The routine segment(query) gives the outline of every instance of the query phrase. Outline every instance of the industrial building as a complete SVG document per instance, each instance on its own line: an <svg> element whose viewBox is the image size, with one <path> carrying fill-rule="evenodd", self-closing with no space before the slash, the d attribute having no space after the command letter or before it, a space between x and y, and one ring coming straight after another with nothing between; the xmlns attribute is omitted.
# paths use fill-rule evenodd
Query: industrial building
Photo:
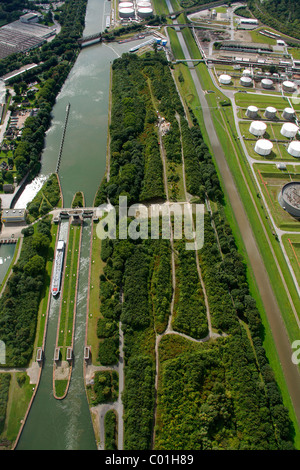
<svg viewBox="0 0 300 470"><path fill-rule="evenodd" d="M50 37L56 35L56 28L52 27L48 27L35 22L23 20L20 19L4 26L0 28L0 60L12 54L22 52L26 52L34 48L39 47Z"/></svg>
<svg viewBox="0 0 300 470"><path fill-rule="evenodd" d="M2 222L6 225L11 224L18 225L23 224L25 223L26 213L26 209L8 209L3 211L2 216Z"/></svg>
<svg viewBox="0 0 300 470"><path fill-rule="evenodd" d="M246 52L253 53L264 52L268 53L273 51L272 47L270 45L262 43L250 43L246 42L230 41L223 41L221 45L221 50L225 50L239 52Z"/></svg>

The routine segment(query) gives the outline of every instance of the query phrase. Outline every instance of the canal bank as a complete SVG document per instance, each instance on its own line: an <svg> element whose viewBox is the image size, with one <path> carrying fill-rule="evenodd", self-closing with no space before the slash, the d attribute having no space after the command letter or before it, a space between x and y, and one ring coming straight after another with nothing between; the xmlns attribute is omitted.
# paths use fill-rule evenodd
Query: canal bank
<svg viewBox="0 0 300 470"><path fill-rule="evenodd" d="M47 177L54 172L57 164L67 104L71 104L60 163L59 174L64 200L64 207L70 207L74 194L80 190L84 193L86 205L91 206L96 192L106 170L106 157L110 68L112 61L141 41L134 41L133 43L108 45L100 44L82 50L59 95L53 110L52 125L47 133L40 175L25 189L16 206L23 207L31 200ZM91 224L87 221L83 227L79 274L79 280L74 347L74 358L71 381L66 399L56 401L53 395L53 361L59 311L59 299L51 299L49 311L43 368L37 392L16 448L26 450L64 450L68 449L89 450L97 449L84 384L83 369L88 285L90 254ZM87 10L85 35L98 31L104 14L110 6L110 2L103 0L89 0ZM60 232L59 238L67 238L66 222L62 222L61 231L65 226L65 232Z"/></svg>

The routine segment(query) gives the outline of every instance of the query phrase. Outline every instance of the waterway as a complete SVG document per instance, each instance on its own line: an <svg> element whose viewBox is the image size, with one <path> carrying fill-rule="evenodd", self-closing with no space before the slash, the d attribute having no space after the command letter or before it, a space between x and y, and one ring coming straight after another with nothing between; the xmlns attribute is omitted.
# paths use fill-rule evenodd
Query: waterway
<svg viewBox="0 0 300 470"><path fill-rule="evenodd" d="M16 246L16 244L1 244L0 247L0 284L2 283L11 263L13 258Z"/></svg>
<svg viewBox="0 0 300 470"><path fill-rule="evenodd" d="M128 52L132 47L144 41L140 40L122 44L114 43L106 44L100 43L82 49L70 74L57 98L53 111L52 124L46 135L45 149L42 156L40 175L26 188L16 204L15 208L23 208L34 196L48 176L55 171L57 162L65 118L67 103L71 105L59 172L64 200L64 207L70 207L74 194L80 190L84 192L86 206L92 206L95 195L105 173L106 161L110 71L111 63L124 52ZM87 36L105 29L105 19L111 8L111 2L104 0L89 0L88 2L84 35Z"/></svg>
<svg viewBox="0 0 300 470"><path fill-rule="evenodd" d="M64 207L70 207L73 196L77 190L83 190L87 206L92 205L96 191L105 173L106 161L110 67L113 60L144 40L140 40L122 44L98 44L82 49L74 66L59 95L53 110L52 125L47 133L45 149L43 153L41 173L24 191L16 206L23 207L32 199L47 177L55 171L65 117L67 103L70 102L71 106L59 173L64 199ZM45 358L39 387L17 446L17 450L58 450L65 449L88 450L97 449L84 386L83 367L83 352L84 348L90 240L91 225L87 222L83 227L75 333L74 354L75 358L70 386L66 399L56 400L53 396L52 376L53 372L53 362L59 307L59 299L51 299L45 349ZM88 0L84 35L89 35L104 29L106 16L111 6L107 0ZM62 222L59 239L67 240L67 222Z"/></svg>

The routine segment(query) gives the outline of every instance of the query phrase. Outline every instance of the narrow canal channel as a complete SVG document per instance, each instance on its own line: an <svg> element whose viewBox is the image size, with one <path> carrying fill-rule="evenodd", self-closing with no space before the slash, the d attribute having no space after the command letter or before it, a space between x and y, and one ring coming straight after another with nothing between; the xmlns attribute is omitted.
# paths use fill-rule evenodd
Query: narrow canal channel
<svg viewBox="0 0 300 470"><path fill-rule="evenodd" d="M54 107L52 124L47 134L45 149L43 153L41 173L25 190L17 203L16 207L24 207L34 196L43 182L56 168L67 104L70 102L71 108L59 172L64 199L64 207L70 207L75 191L82 190L85 196L86 206L91 206L98 187L105 173L107 138L110 66L113 60L144 40L140 40L122 44L98 44L82 49L75 64L58 97ZM85 223L83 230L80 264L74 350L75 359L68 396L62 400L56 400L53 396L52 384L53 362L59 307L59 299L51 300L45 348L45 358L39 387L17 446L17 450L88 450L97 449L84 386L83 367L83 352L84 348L90 241L91 223ZM106 0L88 0L84 35L89 35L105 29L105 19L111 8L111 3ZM62 222L59 238L66 240L67 234L67 222Z"/></svg>

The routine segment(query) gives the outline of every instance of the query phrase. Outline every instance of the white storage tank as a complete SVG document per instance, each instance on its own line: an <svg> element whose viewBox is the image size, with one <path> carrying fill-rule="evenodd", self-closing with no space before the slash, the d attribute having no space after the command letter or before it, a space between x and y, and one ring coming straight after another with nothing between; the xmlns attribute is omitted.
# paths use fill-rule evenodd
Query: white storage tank
<svg viewBox="0 0 300 470"><path fill-rule="evenodd" d="M130 2L123 1L119 3L119 9L126 8L133 8L133 4L134 3Z"/></svg>
<svg viewBox="0 0 300 470"><path fill-rule="evenodd" d="M295 115L294 109L292 108L285 108L282 115L284 119L289 120L289 121L294 119Z"/></svg>
<svg viewBox="0 0 300 470"><path fill-rule="evenodd" d="M262 79L261 82L262 88L266 89L270 89L273 88L273 81L270 79L264 78L266 79Z"/></svg>
<svg viewBox="0 0 300 470"><path fill-rule="evenodd" d="M284 123L280 131L282 135L288 138L294 138L296 135L299 129L295 124L291 123Z"/></svg>
<svg viewBox="0 0 300 470"><path fill-rule="evenodd" d="M240 80L240 84L245 87L251 87L253 83L251 77L246 76L242 76Z"/></svg>
<svg viewBox="0 0 300 470"><path fill-rule="evenodd" d="M133 8L119 8L119 14L120 18L127 18L134 17L135 13Z"/></svg>
<svg viewBox="0 0 300 470"><path fill-rule="evenodd" d="M250 70L248 69L244 69L242 73L243 76L246 77L250 77L252 74Z"/></svg>
<svg viewBox="0 0 300 470"><path fill-rule="evenodd" d="M254 150L260 155L265 156L269 155L271 153L273 146L272 142L268 140L264 139L261 139L256 142Z"/></svg>
<svg viewBox="0 0 300 470"><path fill-rule="evenodd" d="M289 145L287 152L294 157L300 158L300 141L292 141Z"/></svg>
<svg viewBox="0 0 300 470"><path fill-rule="evenodd" d="M284 81L282 84L282 86L283 90L287 92L291 92L291 93L295 91L295 87L296 88L294 83L290 81Z"/></svg>
<svg viewBox="0 0 300 470"><path fill-rule="evenodd" d="M153 15L153 9L151 8L138 8L138 16L141 18L145 18Z"/></svg>
<svg viewBox="0 0 300 470"><path fill-rule="evenodd" d="M219 82L224 85L227 85L231 83L231 76L226 74L221 74L219 78Z"/></svg>
<svg viewBox="0 0 300 470"><path fill-rule="evenodd" d="M255 119L257 116L258 112L258 108L255 106L250 106L247 108L246 115L246 116L250 118L251 119Z"/></svg>
<svg viewBox="0 0 300 470"><path fill-rule="evenodd" d="M266 108L264 115L267 119L274 120L276 117L277 109L273 107L270 106Z"/></svg>
<svg viewBox="0 0 300 470"><path fill-rule="evenodd" d="M253 121L251 124L249 129L250 133L251 133L256 136L262 136L265 134L267 127L267 126L264 122L258 121Z"/></svg>
<svg viewBox="0 0 300 470"><path fill-rule="evenodd" d="M151 2L143 0L139 0L135 3L137 3L137 7L140 8L151 8Z"/></svg>

